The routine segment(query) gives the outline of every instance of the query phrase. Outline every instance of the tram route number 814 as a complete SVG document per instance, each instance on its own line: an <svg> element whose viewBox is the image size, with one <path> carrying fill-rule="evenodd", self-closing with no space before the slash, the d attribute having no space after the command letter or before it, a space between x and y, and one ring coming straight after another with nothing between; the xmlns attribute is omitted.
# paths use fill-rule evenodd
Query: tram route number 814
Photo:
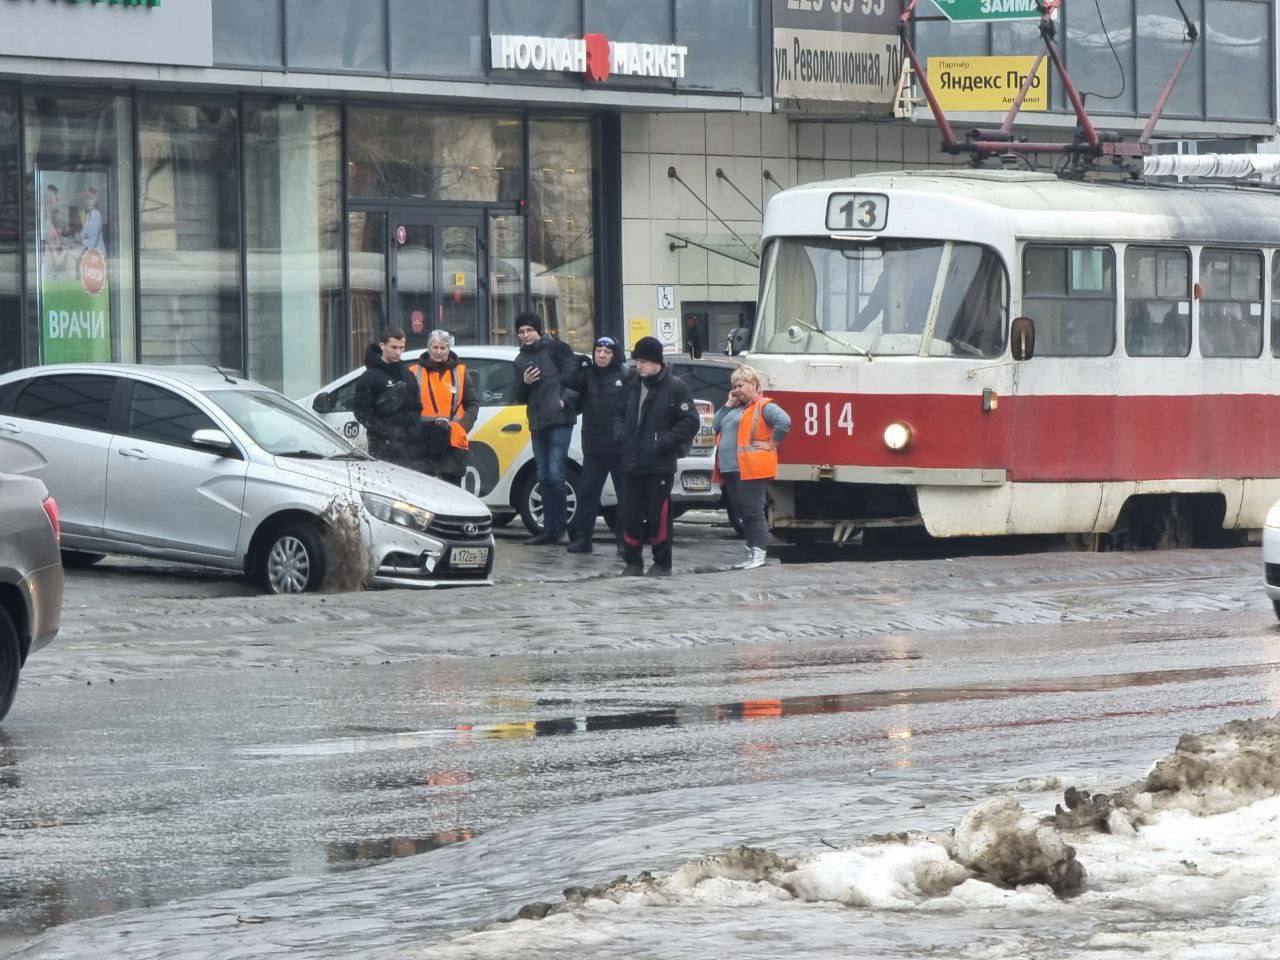
<svg viewBox="0 0 1280 960"><path fill-rule="evenodd" d="M804 405L804 430L807 436L833 436L833 427L836 432L841 431L852 437L854 430L852 403L847 401L842 404L822 403L810 401Z"/></svg>

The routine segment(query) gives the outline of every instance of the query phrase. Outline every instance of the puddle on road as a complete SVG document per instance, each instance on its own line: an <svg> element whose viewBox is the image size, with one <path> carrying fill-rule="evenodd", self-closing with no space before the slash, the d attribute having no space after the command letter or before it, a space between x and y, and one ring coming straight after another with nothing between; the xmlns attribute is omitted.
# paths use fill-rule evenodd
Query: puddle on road
<svg viewBox="0 0 1280 960"><path fill-rule="evenodd" d="M923 688L757 699L710 705L695 704L550 719L457 725L451 729L447 728L321 740L310 743L263 745L241 748L240 755L248 759L277 759L306 758L420 748L431 743L453 743L481 740L528 740L541 737L785 718L870 711L888 707L1007 699L1039 694L1085 693L1257 675L1280 670L1280 662L1260 663L1046 679L1004 686L986 685Z"/></svg>
<svg viewBox="0 0 1280 960"><path fill-rule="evenodd" d="M325 847L325 857L330 870L337 871L362 868L375 863L413 856L474 839L476 833L470 828L459 828L420 837L402 836L352 841L329 842Z"/></svg>

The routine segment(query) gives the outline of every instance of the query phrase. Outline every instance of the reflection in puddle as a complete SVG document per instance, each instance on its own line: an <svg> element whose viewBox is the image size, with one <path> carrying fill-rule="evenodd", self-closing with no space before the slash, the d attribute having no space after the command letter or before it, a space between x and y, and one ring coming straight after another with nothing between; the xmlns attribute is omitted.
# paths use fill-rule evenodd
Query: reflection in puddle
<svg viewBox="0 0 1280 960"><path fill-rule="evenodd" d="M241 755L253 759L309 757L418 748L433 742L521 740L583 733L681 726L732 721L757 721L815 715L873 711L892 707L896 713L909 705L998 700L1035 694L1077 693L1218 679L1275 672L1280 663L1269 662L1206 668L1192 668L1024 681L1016 686L977 685L962 687L938 687L759 699L711 705L680 705L627 712L485 724L462 724L452 729L414 731L367 737L347 737L302 744L267 745L242 748ZM886 727L886 735L899 744L901 755L910 753L911 727L902 721Z"/></svg>
<svg viewBox="0 0 1280 960"><path fill-rule="evenodd" d="M377 862L413 856L471 840L475 835L471 828L460 828L422 837L395 837L354 841L331 842L325 845L326 860L331 870L358 869Z"/></svg>

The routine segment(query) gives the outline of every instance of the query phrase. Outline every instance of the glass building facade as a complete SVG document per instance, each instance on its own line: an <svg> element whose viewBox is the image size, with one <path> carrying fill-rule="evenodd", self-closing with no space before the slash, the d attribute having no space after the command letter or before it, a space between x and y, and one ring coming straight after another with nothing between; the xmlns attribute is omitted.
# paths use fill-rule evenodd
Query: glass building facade
<svg viewBox="0 0 1280 960"><path fill-rule="evenodd" d="M737 108L751 97L764 104L764 0L665 0L643 4L590 0L192 0L193 11L129 11L94 5L17 8L31 23L108 29L92 55L110 66L97 80L49 82L7 69L8 57L31 57L30 42L0 39L0 371L48 362L113 361L165 364L218 364L296 397L363 361L366 348L384 326L401 326L416 347L436 328L449 329L461 343L514 343L514 317L530 309L575 349L588 351L596 333L622 326L616 279L618 216L618 111L639 103L648 109ZM572 70L496 69L492 62L493 37L582 38L585 32L606 33L611 40L688 47L684 77L613 76L601 85ZM199 83L182 82L192 59L175 59L168 82L148 66L153 51L163 63L164 43L138 54L123 35L137 24L154 30L165 16L173 37L184 36L206 14L207 58ZM71 41L43 56L85 57Z"/></svg>

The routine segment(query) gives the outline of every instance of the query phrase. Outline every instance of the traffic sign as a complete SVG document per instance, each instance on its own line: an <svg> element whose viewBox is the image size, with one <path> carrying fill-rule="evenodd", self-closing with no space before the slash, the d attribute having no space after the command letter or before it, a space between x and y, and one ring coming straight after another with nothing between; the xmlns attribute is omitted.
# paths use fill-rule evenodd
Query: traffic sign
<svg viewBox="0 0 1280 960"><path fill-rule="evenodd" d="M1036 0L934 0L935 4L946 17L953 21L986 21L1040 19L1041 10Z"/></svg>

